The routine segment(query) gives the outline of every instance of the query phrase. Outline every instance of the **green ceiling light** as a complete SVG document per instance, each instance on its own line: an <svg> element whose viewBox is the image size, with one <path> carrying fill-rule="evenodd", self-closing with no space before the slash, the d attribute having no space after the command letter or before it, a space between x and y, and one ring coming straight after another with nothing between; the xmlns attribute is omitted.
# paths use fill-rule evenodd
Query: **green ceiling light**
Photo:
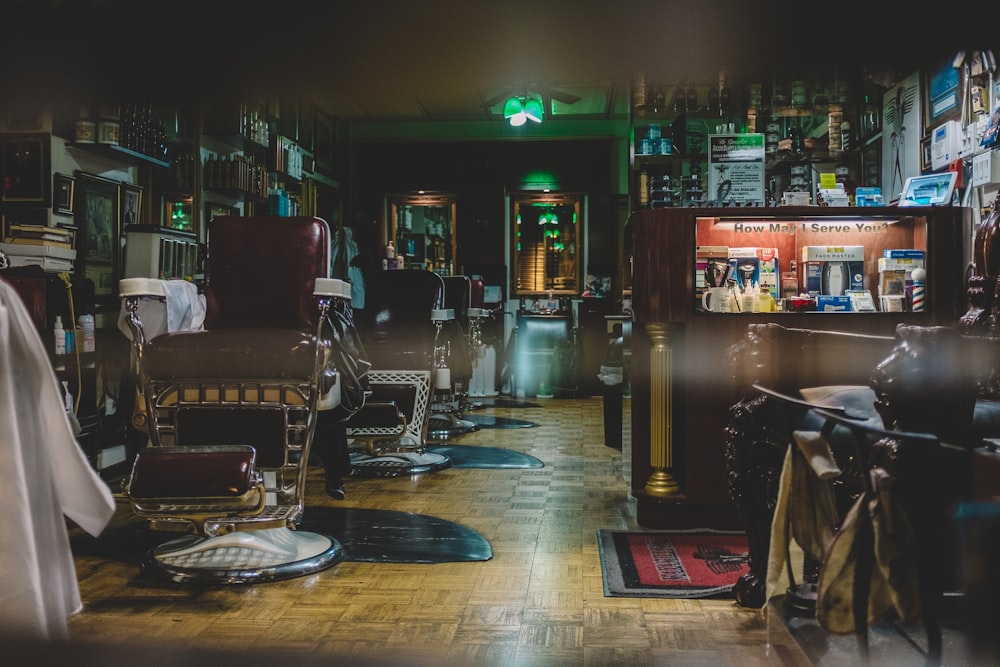
<svg viewBox="0 0 1000 667"><path fill-rule="evenodd" d="M521 126L526 122L527 118L525 113L523 100L519 97L513 96L506 101L504 108L504 118L507 119L512 126Z"/></svg>
<svg viewBox="0 0 1000 667"><path fill-rule="evenodd" d="M523 112L527 119L537 123L542 122L543 112L543 108L540 100L536 98L530 98L523 104Z"/></svg>

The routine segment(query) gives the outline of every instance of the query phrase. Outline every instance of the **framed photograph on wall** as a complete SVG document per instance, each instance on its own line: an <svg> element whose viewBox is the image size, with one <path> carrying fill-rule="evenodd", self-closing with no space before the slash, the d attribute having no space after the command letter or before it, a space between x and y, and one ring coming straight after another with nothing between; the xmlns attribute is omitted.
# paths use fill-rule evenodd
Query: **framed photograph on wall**
<svg viewBox="0 0 1000 667"><path fill-rule="evenodd" d="M5 206L22 205L47 207L51 205L51 173L50 134L8 134L0 135L0 177L2 181L0 192L0 200Z"/></svg>
<svg viewBox="0 0 1000 667"><path fill-rule="evenodd" d="M121 274L122 256L120 216L120 182L82 171L76 171L75 176L76 180L74 213L75 223L78 229L76 271L93 281L98 304L112 305L116 302L117 282Z"/></svg>
<svg viewBox="0 0 1000 667"><path fill-rule="evenodd" d="M883 166L881 172L883 197L886 205L899 198L906 179L920 174L920 139L926 132L921 131L921 116L920 73L916 71L885 92L883 99L883 128L882 132L883 150Z"/></svg>
<svg viewBox="0 0 1000 667"><path fill-rule="evenodd" d="M953 66L953 61L950 57L946 62L941 63L936 67L924 72L924 79L921 84L924 91L924 130L927 134L931 128L947 120L960 118L961 114L960 93L960 70Z"/></svg>
<svg viewBox="0 0 1000 667"><path fill-rule="evenodd" d="M931 171L932 167L931 140L931 135L929 134L921 138L920 143L921 159L920 164L921 174Z"/></svg>
<svg viewBox="0 0 1000 667"><path fill-rule="evenodd" d="M142 198L143 194L143 187L127 183L122 183L120 190L121 198L120 206L122 223L122 227L124 228L130 225L136 225L145 224L142 216L143 204Z"/></svg>
<svg viewBox="0 0 1000 667"><path fill-rule="evenodd" d="M59 214L70 215L74 215L74 201L75 177L64 174L56 173L53 176L53 212Z"/></svg>

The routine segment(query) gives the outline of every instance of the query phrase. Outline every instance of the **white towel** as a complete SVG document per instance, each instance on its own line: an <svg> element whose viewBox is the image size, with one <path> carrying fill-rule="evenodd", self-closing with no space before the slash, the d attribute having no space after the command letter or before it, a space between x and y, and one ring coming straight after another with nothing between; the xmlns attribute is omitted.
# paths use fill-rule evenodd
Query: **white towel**
<svg viewBox="0 0 1000 667"><path fill-rule="evenodd" d="M172 333L180 331L195 331L203 328L206 311L206 303L204 295L198 293L197 287L193 282L178 280L161 280L165 295L165 302L153 299L140 301L138 313L144 329L147 341L165 333ZM126 322L126 309L123 299L118 320L118 329L131 340L131 333Z"/></svg>

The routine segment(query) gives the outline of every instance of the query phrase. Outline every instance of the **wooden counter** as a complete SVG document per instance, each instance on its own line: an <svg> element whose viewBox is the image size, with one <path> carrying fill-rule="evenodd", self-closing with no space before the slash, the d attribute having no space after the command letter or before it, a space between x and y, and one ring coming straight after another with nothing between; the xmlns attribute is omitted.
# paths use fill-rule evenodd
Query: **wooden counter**
<svg viewBox="0 0 1000 667"><path fill-rule="evenodd" d="M633 295L631 435L632 439L631 491L637 500L637 522L646 528L741 528L728 487L723 431L730 407L740 399L740 389L732 376L729 348L744 336L748 323L775 322L787 327L892 336L898 323L928 325L955 324L966 308L964 277L969 258L971 211L955 207L921 208L850 208L786 207L753 209L660 209L637 212L632 219L634 258ZM865 245L865 282L877 300L877 259L885 248L926 249L927 308L924 312L864 313L788 312L743 314L702 312L697 306L695 247L700 245L777 247L780 270L787 270L791 259L800 260L802 245ZM814 364L810 375L819 384L841 365L835 354ZM789 349L786 371L803 362Z"/></svg>

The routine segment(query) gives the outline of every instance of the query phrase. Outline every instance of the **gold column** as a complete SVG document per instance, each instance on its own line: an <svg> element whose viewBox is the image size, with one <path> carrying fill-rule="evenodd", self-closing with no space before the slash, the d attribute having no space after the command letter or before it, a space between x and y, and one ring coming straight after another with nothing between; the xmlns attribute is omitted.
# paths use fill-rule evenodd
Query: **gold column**
<svg viewBox="0 0 1000 667"><path fill-rule="evenodd" d="M673 466L672 436L672 351L668 343L667 327L661 323L647 323L645 328L651 339L651 346L649 359L650 391L650 463L653 469L644 487L645 491L649 496L661 498L677 497L681 494L679 485L667 469Z"/></svg>

